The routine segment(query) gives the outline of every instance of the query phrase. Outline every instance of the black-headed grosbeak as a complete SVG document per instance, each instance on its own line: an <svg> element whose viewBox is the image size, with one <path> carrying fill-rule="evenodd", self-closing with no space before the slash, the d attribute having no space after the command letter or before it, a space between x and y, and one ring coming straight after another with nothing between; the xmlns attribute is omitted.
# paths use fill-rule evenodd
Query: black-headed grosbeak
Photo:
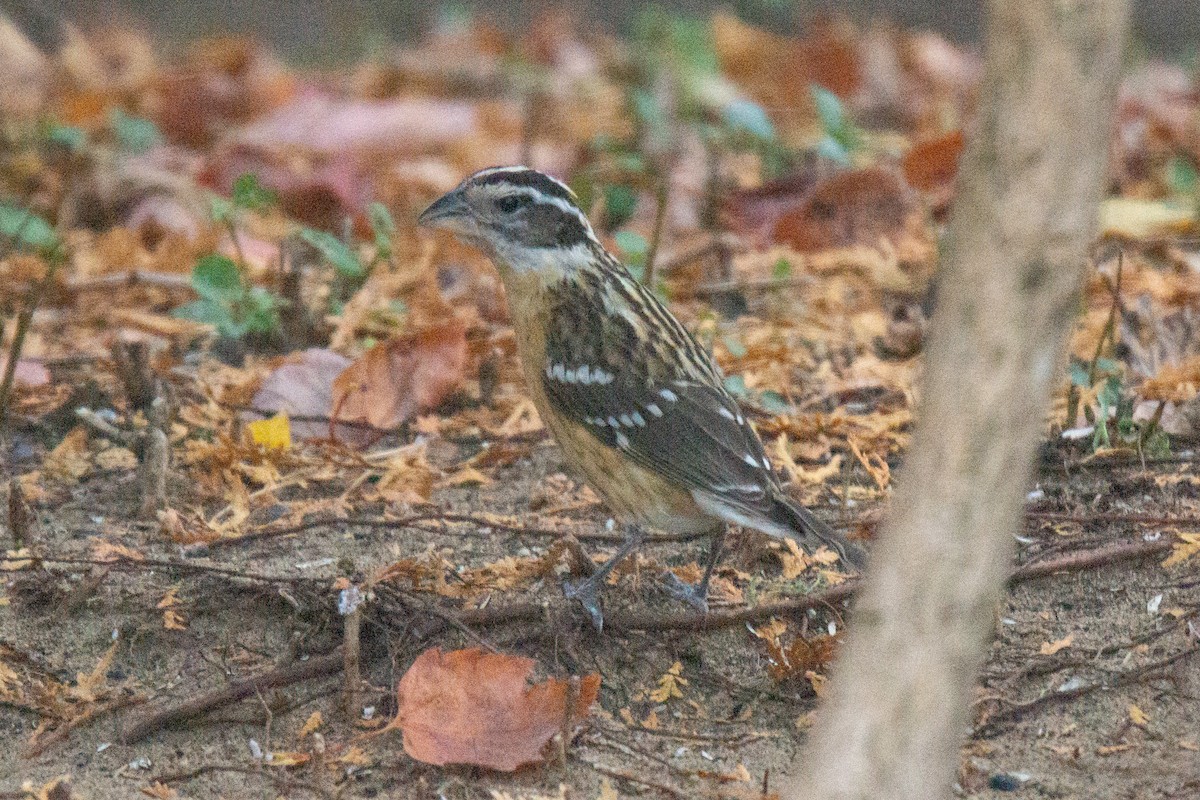
<svg viewBox="0 0 1200 800"><path fill-rule="evenodd" d="M809 550L826 543L855 568L864 565L865 553L787 497L772 470L758 435L724 386L720 369L677 319L600 244L571 190L559 181L526 167L494 167L475 173L420 214L419 225L445 229L484 251L496 265L504 283L528 389L542 418L559 443L568 462L576 467L628 528L628 538L619 551L587 579L567 583L566 593L582 602L598 628L602 623L597 591L613 567L645 539L644 527L682 533L713 533L713 544L702 581L680 596L705 609L708 583L718 559L726 523L736 523L778 538L792 539Z"/></svg>

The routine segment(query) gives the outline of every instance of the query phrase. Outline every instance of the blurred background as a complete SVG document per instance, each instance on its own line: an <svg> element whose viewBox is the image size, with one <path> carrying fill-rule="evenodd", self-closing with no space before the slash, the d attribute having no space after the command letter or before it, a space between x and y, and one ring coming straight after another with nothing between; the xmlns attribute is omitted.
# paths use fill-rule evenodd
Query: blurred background
<svg viewBox="0 0 1200 800"><path fill-rule="evenodd" d="M436 4L417 0L255 0L4 0L0 5L28 29L50 31L49 21L60 15L84 24L111 21L142 27L165 43L181 44L202 36L235 32L254 35L276 46L288 59L312 62L335 62L357 58L387 42L410 42L439 15L476 12L505 28L518 28L549 7L547 2L461 2ZM723 8L745 20L782 33L799 33L805 20L821 13L836 12L859 22L888 19L905 28L930 28L959 43L971 43L980 36L984 4L978 0L802 0L737 0L731 3L714 0L674 0L663 4L666 8L703 15ZM1200 39L1200 5L1194 0L1157 0L1134 4L1134 43L1148 53L1191 58ZM567 2L556 4L607 29L623 33L643 3L636 0L614 0L602 3Z"/></svg>

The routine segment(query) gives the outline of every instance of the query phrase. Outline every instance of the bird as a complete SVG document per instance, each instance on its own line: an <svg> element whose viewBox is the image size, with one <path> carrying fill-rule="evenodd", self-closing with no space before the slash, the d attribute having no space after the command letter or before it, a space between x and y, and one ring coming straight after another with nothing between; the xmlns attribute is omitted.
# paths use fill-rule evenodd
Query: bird
<svg viewBox="0 0 1200 800"><path fill-rule="evenodd" d="M672 594L707 612L707 593L729 523L795 542L809 553L825 544L856 570L864 567L867 553L787 496L750 421L725 386L723 374L710 355L648 287L642 284L598 239L574 192L562 181L525 166L499 166L476 171L430 205L418 216L418 226L447 231L487 255L501 275L528 393L568 464L580 472L625 528L624 544L589 577L566 582L565 596L580 602L598 630L604 622L598 593L613 568L646 540L648 530L712 536L704 572L699 584L685 585L669 572L664 577Z"/></svg>

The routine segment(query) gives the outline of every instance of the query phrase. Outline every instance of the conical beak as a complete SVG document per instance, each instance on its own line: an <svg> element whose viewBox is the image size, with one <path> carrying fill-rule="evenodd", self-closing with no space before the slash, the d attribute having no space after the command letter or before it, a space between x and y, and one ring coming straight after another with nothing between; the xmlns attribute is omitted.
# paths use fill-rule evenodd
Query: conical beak
<svg viewBox="0 0 1200 800"><path fill-rule="evenodd" d="M417 222L419 226L430 228L437 228L450 227L451 220L463 218L467 211L467 206L458 191L454 190L444 195L432 204L419 215Z"/></svg>

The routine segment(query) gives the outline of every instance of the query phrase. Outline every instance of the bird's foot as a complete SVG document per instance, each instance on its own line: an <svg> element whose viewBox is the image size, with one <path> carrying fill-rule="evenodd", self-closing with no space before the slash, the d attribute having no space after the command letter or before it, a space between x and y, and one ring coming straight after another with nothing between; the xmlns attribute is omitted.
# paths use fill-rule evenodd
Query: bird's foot
<svg viewBox="0 0 1200 800"><path fill-rule="evenodd" d="M597 632L603 631L603 616L601 610L598 589L595 581L591 577L586 579L568 580L563 585L564 596L569 600L578 600L588 614L593 625Z"/></svg>
<svg viewBox="0 0 1200 800"><path fill-rule="evenodd" d="M707 598L708 586L701 584L691 584L682 580L670 570L661 575L661 585L671 596L685 603L703 613L707 613L709 609Z"/></svg>

